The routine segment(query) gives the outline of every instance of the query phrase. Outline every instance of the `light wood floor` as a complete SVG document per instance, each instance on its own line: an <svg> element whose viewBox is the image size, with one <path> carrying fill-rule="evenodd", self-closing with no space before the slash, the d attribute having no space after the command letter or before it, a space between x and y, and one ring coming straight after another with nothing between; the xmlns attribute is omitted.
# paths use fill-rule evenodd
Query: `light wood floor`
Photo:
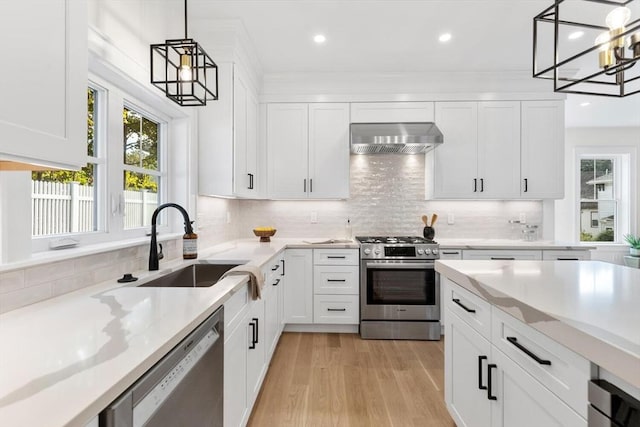
<svg viewBox="0 0 640 427"><path fill-rule="evenodd" d="M248 424L250 427L269 426L391 426L450 427L455 426L446 409L444 402L444 341L415 341L361 340L357 334L327 334L283 333Z"/></svg>

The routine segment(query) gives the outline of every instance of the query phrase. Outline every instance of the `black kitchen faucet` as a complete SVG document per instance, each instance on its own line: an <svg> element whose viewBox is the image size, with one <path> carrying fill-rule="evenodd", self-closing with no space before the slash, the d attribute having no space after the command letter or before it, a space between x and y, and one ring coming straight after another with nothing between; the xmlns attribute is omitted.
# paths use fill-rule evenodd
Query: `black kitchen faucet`
<svg viewBox="0 0 640 427"><path fill-rule="evenodd" d="M185 224L185 233L192 234L193 230L189 216L186 210L178 204L172 203L166 203L157 207L153 213L151 221L151 238L149 260L149 270L154 271L159 269L159 263L158 250L156 236L156 222L159 212L165 208L169 207L173 207L179 210L183 216Z"/></svg>

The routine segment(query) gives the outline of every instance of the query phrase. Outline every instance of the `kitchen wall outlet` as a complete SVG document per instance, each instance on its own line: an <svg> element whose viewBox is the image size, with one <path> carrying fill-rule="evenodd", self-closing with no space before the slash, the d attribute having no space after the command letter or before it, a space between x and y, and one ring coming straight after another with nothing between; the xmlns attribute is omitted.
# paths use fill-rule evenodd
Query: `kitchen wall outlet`
<svg viewBox="0 0 640 427"><path fill-rule="evenodd" d="M454 214L448 214L447 219L447 224L451 225L455 224L455 219Z"/></svg>
<svg viewBox="0 0 640 427"><path fill-rule="evenodd" d="M318 215L316 211L312 211L310 217L310 221L313 225L314 224L318 223Z"/></svg>
<svg viewBox="0 0 640 427"><path fill-rule="evenodd" d="M521 224L527 223L526 222L526 213L520 213L519 216L519 220Z"/></svg>
<svg viewBox="0 0 640 427"><path fill-rule="evenodd" d="M231 224L231 214L228 210L226 213L226 222L227 224Z"/></svg>

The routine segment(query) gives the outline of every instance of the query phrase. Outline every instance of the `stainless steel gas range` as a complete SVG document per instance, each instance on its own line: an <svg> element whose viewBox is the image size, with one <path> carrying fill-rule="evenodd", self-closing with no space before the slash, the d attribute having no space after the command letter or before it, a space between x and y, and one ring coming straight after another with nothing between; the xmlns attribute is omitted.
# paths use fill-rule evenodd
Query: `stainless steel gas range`
<svg viewBox="0 0 640 427"><path fill-rule="evenodd" d="M439 278L434 269L435 260L439 258L439 247L437 242L427 240L421 237L355 237L360 243L361 270L360 279L360 336L365 339L394 339L439 340L441 331L440 322L440 287Z"/></svg>

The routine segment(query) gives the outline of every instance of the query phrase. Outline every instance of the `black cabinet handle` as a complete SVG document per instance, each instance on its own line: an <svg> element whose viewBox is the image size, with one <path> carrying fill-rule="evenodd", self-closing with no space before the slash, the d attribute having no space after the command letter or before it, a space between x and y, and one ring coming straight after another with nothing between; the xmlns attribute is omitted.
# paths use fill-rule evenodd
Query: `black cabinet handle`
<svg viewBox="0 0 640 427"><path fill-rule="evenodd" d="M528 180L526 177L524 180L524 192L528 192Z"/></svg>
<svg viewBox="0 0 640 427"><path fill-rule="evenodd" d="M491 373L492 369L497 368L497 364L488 364L488 381L487 398L490 400L497 400L497 397L492 395L492 375Z"/></svg>
<svg viewBox="0 0 640 427"><path fill-rule="evenodd" d="M259 320L258 318L254 318L251 320L255 321L255 342L256 344L259 343Z"/></svg>
<svg viewBox="0 0 640 427"><path fill-rule="evenodd" d="M310 192L313 192L313 179L308 180L310 181Z"/></svg>
<svg viewBox="0 0 640 427"><path fill-rule="evenodd" d="M249 323L249 327L250 325L252 329L252 342L250 346L249 345L249 349L255 349L256 339L256 326L253 322L253 321Z"/></svg>
<svg viewBox="0 0 640 427"><path fill-rule="evenodd" d="M281 279L276 279L276 281L271 285L276 286L280 283Z"/></svg>
<svg viewBox="0 0 640 427"><path fill-rule="evenodd" d="M307 192L306 185L306 179L304 179L303 182L303 192L305 193Z"/></svg>
<svg viewBox="0 0 640 427"><path fill-rule="evenodd" d="M458 255L461 253L458 251L442 251L441 253L445 255Z"/></svg>
<svg viewBox="0 0 640 427"><path fill-rule="evenodd" d="M271 270L272 271L276 271L280 266L281 265L277 264L273 266Z"/></svg>
<svg viewBox="0 0 640 427"><path fill-rule="evenodd" d="M461 307L466 311L470 313L475 313L476 311L475 309L471 309L462 304L459 299L455 298L451 300Z"/></svg>
<svg viewBox="0 0 640 427"><path fill-rule="evenodd" d="M250 173L246 174L249 176L249 184L248 189L254 189L254 175Z"/></svg>
<svg viewBox="0 0 640 427"><path fill-rule="evenodd" d="M473 179L474 183L474 188L473 192L477 192L477 179L475 178Z"/></svg>
<svg viewBox="0 0 640 427"><path fill-rule="evenodd" d="M542 359L518 342L516 337L507 337L507 341L509 342L533 359L538 363L542 365L551 365L551 361L549 360Z"/></svg>
<svg viewBox="0 0 640 427"><path fill-rule="evenodd" d="M481 186L480 191L481 192L485 191L484 190L484 180L485 179L481 178L480 181Z"/></svg>
<svg viewBox="0 0 640 427"><path fill-rule="evenodd" d="M282 265L282 269L281 276L284 276L285 274L285 261L283 258L281 261Z"/></svg>
<svg viewBox="0 0 640 427"><path fill-rule="evenodd" d="M331 308L327 308L327 311L334 312L345 312L346 310L346 308L335 309Z"/></svg>
<svg viewBox="0 0 640 427"><path fill-rule="evenodd" d="M326 257L329 259L346 259L346 256L332 256L330 255Z"/></svg>
<svg viewBox="0 0 640 427"><path fill-rule="evenodd" d="M515 258L513 257L490 257L491 260L515 260Z"/></svg>
<svg viewBox="0 0 640 427"><path fill-rule="evenodd" d="M327 282L346 282L346 280L344 279L327 279Z"/></svg>
<svg viewBox="0 0 640 427"><path fill-rule="evenodd" d="M482 356L478 356L478 388L482 390L486 390L487 386L483 384L482 374L482 370L483 360L488 360L487 356L481 355Z"/></svg>
<svg viewBox="0 0 640 427"><path fill-rule="evenodd" d="M581 259L577 258L571 258L559 257L555 259L558 260L570 260L577 261Z"/></svg>

